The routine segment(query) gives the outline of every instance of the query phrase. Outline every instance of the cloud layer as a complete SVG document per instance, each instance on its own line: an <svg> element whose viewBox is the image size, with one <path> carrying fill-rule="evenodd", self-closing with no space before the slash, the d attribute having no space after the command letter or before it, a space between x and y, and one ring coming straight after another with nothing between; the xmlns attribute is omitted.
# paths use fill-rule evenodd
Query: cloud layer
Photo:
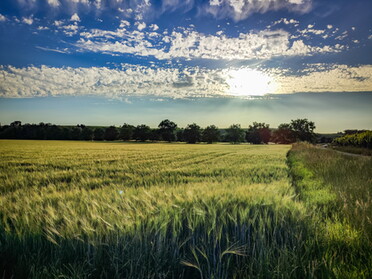
<svg viewBox="0 0 372 279"><path fill-rule="evenodd" d="M229 79L238 71L249 72L250 68L208 69L204 69L197 67L180 69L174 68L156 68L141 66L137 66L125 64L119 69L110 69L105 67L81 68L55 68L46 66L18 68L10 66L0 66L0 97L12 98L37 97L39 96L95 95L113 98L128 96L153 96L177 98L213 97L230 96ZM276 91L267 93L321 92L360 91L372 91L372 64L358 67L350 67L343 65L310 65L297 75L289 74L288 70L276 68L255 70L263 72L268 77L277 84Z"/></svg>
<svg viewBox="0 0 372 279"><path fill-rule="evenodd" d="M194 8L201 14L209 14L219 18L230 18L236 21L242 20L254 13L265 13L269 11L286 10L298 13L305 13L311 10L312 4L312 0L211 0L207 1L185 0L93 0L46 0L48 7L53 10L69 11L72 13L78 11L93 11L98 12L111 11L119 12L124 16L138 19L142 19L147 16L158 16L166 12L171 12L176 10L180 10L186 12ZM33 10L43 7L41 1L31 0L17 0L18 4L24 9Z"/></svg>
<svg viewBox="0 0 372 279"><path fill-rule="evenodd" d="M306 13L310 11L312 6L312 0L210 0L208 5L205 7L205 11L209 13L218 18L224 18L228 17L233 19L237 21L245 19L249 16L254 13L265 13L269 11L275 11L283 9L293 12L302 13Z"/></svg>
<svg viewBox="0 0 372 279"><path fill-rule="evenodd" d="M225 35L221 32L214 34L204 34L197 31L192 28L180 28L171 32L166 31L162 32L157 30L159 28L146 29L146 25L142 23L135 24L136 29L129 27L127 22L123 21L119 28L113 31L108 30L94 29L84 31L80 33L80 38L75 45L82 51L88 51L97 53L118 54L132 54L140 56L153 56L158 59L172 59L176 58L191 59L214 59L235 60L268 59L279 56L306 56L318 53L324 53L339 52L346 48L338 42L333 44L311 45L303 41L313 35L325 35L327 30L318 30L311 28L300 30L294 35L282 29L266 29L259 31L251 31L244 33L240 33L235 37Z"/></svg>

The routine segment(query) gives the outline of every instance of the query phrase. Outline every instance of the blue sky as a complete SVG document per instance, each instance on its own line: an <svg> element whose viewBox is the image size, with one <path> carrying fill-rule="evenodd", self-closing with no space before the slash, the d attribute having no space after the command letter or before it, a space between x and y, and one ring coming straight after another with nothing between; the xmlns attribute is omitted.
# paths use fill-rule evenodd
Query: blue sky
<svg viewBox="0 0 372 279"><path fill-rule="evenodd" d="M17 119L26 122L51 122L59 124L75 124L80 123L106 125L128 123L137 124L146 123L154 126L164 118L176 119L181 126L194 121L203 125L215 124L222 127L236 122L246 126L254 121L264 121L274 126L294 118L307 117L315 121L320 132L335 131L351 128L372 128L372 20L372 1L321 0L161 0L1 0L0 6L0 121L5 124ZM45 106L54 108L49 111Z"/></svg>

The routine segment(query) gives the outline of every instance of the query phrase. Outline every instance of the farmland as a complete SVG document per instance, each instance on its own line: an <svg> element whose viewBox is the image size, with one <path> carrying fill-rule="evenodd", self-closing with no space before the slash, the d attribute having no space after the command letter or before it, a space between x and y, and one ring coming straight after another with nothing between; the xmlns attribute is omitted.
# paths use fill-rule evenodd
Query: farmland
<svg viewBox="0 0 372 279"><path fill-rule="evenodd" d="M333 152L304 145L296 146L286 157L291 145L167 144L49 141L20 141L2 140L0 144L0 269L2 278L15 278L217 278L368 278L372 275L371 220L371 187L372 167L370 158L347 158Z"/></svg>

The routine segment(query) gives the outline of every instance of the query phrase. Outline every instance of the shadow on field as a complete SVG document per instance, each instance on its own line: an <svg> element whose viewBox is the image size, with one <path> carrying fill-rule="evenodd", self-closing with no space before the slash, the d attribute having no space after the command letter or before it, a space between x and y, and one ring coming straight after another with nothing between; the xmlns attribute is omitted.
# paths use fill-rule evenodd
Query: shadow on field
<svg viewBox="0 0 372 279"><path fill-rule="evenodd" d="M68 240L56 234L33 235L29 233L6 232L2 230L0 236L0 265L2 278L175 278L300 278L327 277L330 273L322 263L322 250L316 242L308 219L292 209L271 204L251 204L237 200L226 202L212 200L186 203L171 214L162 212L135 225L127 232L119 232L114 228L105 235L80 235ZM12 223L10 219L3 222Z"/></svg>

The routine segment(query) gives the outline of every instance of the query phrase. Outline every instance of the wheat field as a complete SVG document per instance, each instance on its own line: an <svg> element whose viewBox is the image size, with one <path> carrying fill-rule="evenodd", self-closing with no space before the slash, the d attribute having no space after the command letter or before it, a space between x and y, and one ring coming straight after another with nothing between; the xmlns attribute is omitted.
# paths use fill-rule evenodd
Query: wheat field
<svg viewBox="0 0 372 279"><path fill-rule="evenodd" d="M370 247L366 248L362 232L345 221L332 218L338 215L337 193L328 188L314 194L319 199L308 200L306 194L307 188L297 186L302 178L297 175L295 181L286 156L291 147L287 145L272 145L188 144L50 141L20 141L2 140L0 144L1 161L0 166L0 269L2 278L266 278L362 278L369 275ZM352 248L354 262L336 255Z"/></svg>

